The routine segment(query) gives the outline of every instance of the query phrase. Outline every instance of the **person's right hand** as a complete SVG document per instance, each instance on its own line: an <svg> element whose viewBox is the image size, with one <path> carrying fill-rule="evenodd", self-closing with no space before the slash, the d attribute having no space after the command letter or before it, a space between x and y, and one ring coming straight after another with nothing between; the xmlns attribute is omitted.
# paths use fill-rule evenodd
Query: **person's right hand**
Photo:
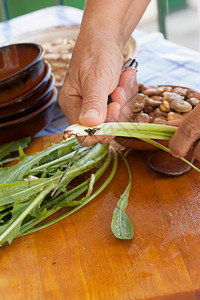
<svg viewBox="0 0 200 300"><path fill-rule="evenodd" d="M63 112L65 115L69 124L79 123L86 126L96 126L104 122L117 121L128 121L134 103L133 98L137 93L136 70L132 68L128 68L121 74L123 62L123 58L120 47L112 36L107 36L106 33L99 35L92 32L87 32L79 35L74 49L73 54L63 87L60 94L59 103ZM106 143L110 140L104 138L88 137L86 145L99 141ZM112 102L107 106L108 95L111 94Z"/></svg>

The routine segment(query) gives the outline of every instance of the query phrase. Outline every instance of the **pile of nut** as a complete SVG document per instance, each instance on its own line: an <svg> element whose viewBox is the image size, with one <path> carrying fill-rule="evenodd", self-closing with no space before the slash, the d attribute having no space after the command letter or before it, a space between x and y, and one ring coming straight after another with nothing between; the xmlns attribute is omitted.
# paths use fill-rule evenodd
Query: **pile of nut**
<svg viewBox="0 0 200 300"><path fill-rule="evenodd" d="M200 92L186 88L182 87L164 86L146 86L140 83L138 86L138 94L136 100L130 119L131 122L147 123L164 124L168 121L172 120L181 119L185 117L195 106L199 104L200 100Z"/></svg>
<svg viewBox="0 0 200 300"><path fill-rule="evenodd" d="M44 48L45 52L44 58L48 61L51 66L52 72L54 75L56 84L62 84L64 80L66 73L67 69L69 65L76 39L65 39L59 38L51 42L50 42L42 44L43 48Z"/></svg>

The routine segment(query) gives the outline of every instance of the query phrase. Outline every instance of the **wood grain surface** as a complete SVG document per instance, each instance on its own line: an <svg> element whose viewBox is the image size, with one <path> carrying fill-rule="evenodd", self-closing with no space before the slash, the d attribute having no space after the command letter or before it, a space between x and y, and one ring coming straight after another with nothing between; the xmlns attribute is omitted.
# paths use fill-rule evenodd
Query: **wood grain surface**
<svg viewBox="0 0 200 300"><path fill-rule="evenodd" d="M127 176L124 164L120 160L117 173L113 181L99 196L86 206L71 216L48 228L21 238L14 240L10 246L6 245L0 249L0 299L67 299L71 300L100 299L114 299L124 300L128 299L169 300L200 300L200 175L193 170L183 176L175 178L167 178L153 172L147 165L147 153L132 151L127 155L132 171L133 181L127 211L134 224L135 235L133 239L129 241L117 240L113 235L110 227L113 211L119 198L127 185ZM39 151L49 144L50 140L58 141L59 135L45 137L34 140L29 148L28 153Z"/></svg>

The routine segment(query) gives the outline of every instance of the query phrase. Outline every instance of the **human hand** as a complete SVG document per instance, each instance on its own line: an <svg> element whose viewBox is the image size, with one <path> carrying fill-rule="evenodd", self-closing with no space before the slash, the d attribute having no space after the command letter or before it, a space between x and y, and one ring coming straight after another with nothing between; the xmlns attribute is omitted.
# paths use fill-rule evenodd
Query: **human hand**
<svg viewBox="0 0 200 300"><path fill-rule="evenodd" d="M136 70L133 68L127 68L121 75L121 70L123 63L123 58L121 50L114 40L110 37L88 34L87 36L79 36L76 43L71 61L59 99L59 103L63 112L68 120L69 124L79 123L86 126L96 126L104 122L117 121L128 121L134 103L133 98L137 93ZM110 139L103 137L88 137L87 142L83 144L88 145L98 141L99 142L108 143ZM112 102L107 106L108 95L111 96Z"/></svg>
<svg viewBox="0 0 200 300"><path fill-rule="evenodd" d="M200 144L199 140L200 136L200 117L199 119L200 111L200 105L197 105L182 121L178 120L175 122L168 122L170 125L179 126L178 130L176 132L170 140L169 143L169 148L172 155L176 157L184 157L191 148L193 148L193 156L198 160L200 160Z"/></svg>

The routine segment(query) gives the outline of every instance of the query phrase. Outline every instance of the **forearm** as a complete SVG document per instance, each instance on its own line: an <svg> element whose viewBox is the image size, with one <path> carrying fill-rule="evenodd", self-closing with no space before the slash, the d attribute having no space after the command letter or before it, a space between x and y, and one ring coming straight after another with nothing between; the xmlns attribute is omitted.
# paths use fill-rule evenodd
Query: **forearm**
<svg viewBox="0 0 200 300"><path fill-rule="evenodd" d="M81 29L82 34L86 34L89 28L96 35L101 35L105 38L108 37L112 37L116 42L121 49L124 45L132 32L135 28L143 14L150 1L151 0L87 0L85 7L83 19Z"/></svg>
<svg viewBox="0 0 200 300"><path fill-rule="evenodd" d="M86 126L96 126L104 122L108 122L112 120L128 121L134 103L133 99L137 92L136 70L133 68L127 68L121 75L121 71L124 58L121 51L130 35L139 21L150 0L87 0L79 35L76 42L64 84L60 94L59 101L61 107L70 125L78 122ZM108 95L111 95L112 102L107 105ZM95 140L89 142L97 142L96 138ZM109 142L104 140L103 142Z"/></svg>

